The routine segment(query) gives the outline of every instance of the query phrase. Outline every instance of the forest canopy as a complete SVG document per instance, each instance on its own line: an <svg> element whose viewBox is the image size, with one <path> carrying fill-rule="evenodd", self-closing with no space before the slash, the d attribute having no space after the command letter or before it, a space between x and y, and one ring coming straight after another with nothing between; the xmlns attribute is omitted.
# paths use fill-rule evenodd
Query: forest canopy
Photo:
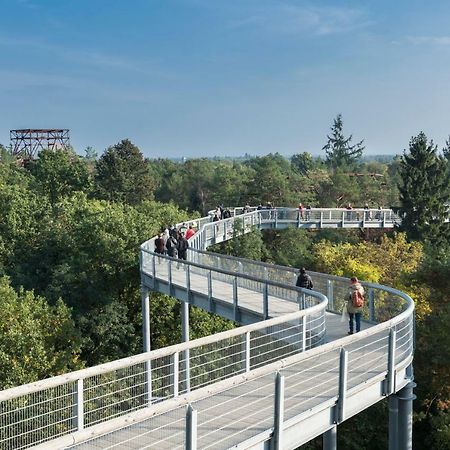
<svg viewBox="0 0 450 450"><path fill-rule="evenodd" d="M352 144L342 133L342 119L339 115L330 136L325 160L305 152L287 158L277 153L238 160L201 158L177 162L167 159L146 159L138 147L127 139L113 145L98 157L92 148L82 157L72 150L41 151L36 160L22 164L2 148L0 165L0 389L142 352L140 286L138 262L139 245L168 225L203 215L220 204L228 206L268 204L295 207L300 203L314 207L341 207L349 203L355 206L393 207L406 217L402 228L391 232L370 234L346 230L309 232L296 229L255 231L215 247L215 251L286 265L346 276L355 275L362 279L392 286L410 294L417 306L417 349L415 363L418 399L415 403L415 443L436 449L449 448L450 430L449 302L450 258L449 226L443 222L448 212L450 177L448 147L441 151L422 133L412 139L402 156L384 162L362 157L363 143ZM181 339L180 302L159 294L152 294L151 309L152 348L178 343ZM360 417L367 433L343 444L346 449L378 449L374 444L384 431L369 416L386 414L386 406L378 405ZM234 324L200 310L192 310L191 338L199 337L229 328ZM440 346L434 346L438 335Z"/></svg>

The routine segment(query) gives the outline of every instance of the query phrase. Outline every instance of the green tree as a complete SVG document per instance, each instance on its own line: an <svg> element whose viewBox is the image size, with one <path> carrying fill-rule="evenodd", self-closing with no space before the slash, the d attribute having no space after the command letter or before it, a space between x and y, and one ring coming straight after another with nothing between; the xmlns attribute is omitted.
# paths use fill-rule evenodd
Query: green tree
<svg viewBox="0 0 450 450"><path fill-rule="evenodd" d="M266 230L263 236L265 245L271 256L271 258L276 264L291 267L310 267L312 263L312 245L313 241L309 232L305 230L290 227L285 230Z"/></svg>
<svg viewBox="0 0 450 450"><path fill-rule="evenodd" d="M34 176L39 190L44 194L48 196L51 204L55 205L62 197L67 196L77 191L84 191L86 192L90 190L90 179L86 162L71 150L59 150L55 151L46 149L39 153L38 158L30 167L31 171Z"/></svg>
<svg viewBox="0 0 450 450"><path fill-rule="evenodd" d="M60 299L54 306L49 306L44 298L37 296L31 291L20 290L16 292L10 285L7 277L1 277L0 282L0 389L31 382L83 367L79 359L80 337L74 326L70 311Z"/></svg>
<svg viewBox="0 0 450 450"><path fill-rule="evenodd" d="M326 163L330 168L335 169L339 167L343 167L347 169L353 167L359 160L362 155L364 149L363 140L351 146L352 134L346 139L343 133L343 124L342 115L338 114L334 121L333 125L331 128L331 135L327 135L328 143L321 149L326 151Z"/></svg>
<svg viewBox="0 0 450 450"><path fill-rule="evenodd" d="M297 154L293 155L290 160L293 168L300 174L304 176L307 176L314 166L314 160L311 154L307 152Z"/></svg>
<svg viewBox="0 0 450 450"><path fill-rule="evenodd" d="M306 190L304 186L306 184L305 178L300 176L293 171L290 162L277 153L261 157L257 157L248 161L246 164L252 169L246 181L246 189L249 201L254 204L271 202L275 206L281 206L297 205L299 200L299 195L302 195L302 201L306 203L309 199L305 197Z"/></svg>
<svg viewBox="0 0 450 450"><path fill-rule="evenodd" d="M417 137L411 137L408 154L405 150L400 162L400 170L401 182L399 186L402 220L402 228L407 232L409 239L423 240L437 247L449 244L449 227L444 222L447 216L447 205L449 198L450 188L448 184L446 162L443 157L437 155L437 148L432 141L429 141L422 131Z"/></svg>
<svg viewBox="0 0 450 450"><path fill-rule="evenodd" d="M127 139L125 139L105 151L96 163L96 174L94 178L96 196L101 199L120 202L135 205L140 203L145 200L152 200L156 182L152 177L148 165L139 149Z"/></svg>

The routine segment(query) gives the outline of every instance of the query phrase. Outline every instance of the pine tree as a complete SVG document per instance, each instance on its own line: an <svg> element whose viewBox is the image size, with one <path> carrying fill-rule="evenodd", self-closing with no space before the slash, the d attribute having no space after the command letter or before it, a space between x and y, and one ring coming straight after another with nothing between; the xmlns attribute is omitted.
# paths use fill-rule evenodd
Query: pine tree
<svg viewBox="0 0 450 450"><path fill-rule="evenodd" d="M363 140L351 146L352 134L347 138L344 137L343 130L343 124L342 115L338 114L331 129L331 136L327 134L328 141L326 145L321 149L326 151L326 163L329 167L333 168L353 166L360 158L365 147L363 145Z"/></svg>
<svg viewBox="0 0 450 450"><path fill-rule="evenodd" d="M400 161L399 172L402 180L399 185L402 220L402 228L406 231L409 239L422 240L435 246L448 245L449 229L448 224L444 223L447 216L446 205L449 200L449 188L447 178L447 170L445 158L437 154L437 147L431 139L428 143L426 135L422 132L417 136L411 138L409 145L409 154L405 151Z"/></svg>

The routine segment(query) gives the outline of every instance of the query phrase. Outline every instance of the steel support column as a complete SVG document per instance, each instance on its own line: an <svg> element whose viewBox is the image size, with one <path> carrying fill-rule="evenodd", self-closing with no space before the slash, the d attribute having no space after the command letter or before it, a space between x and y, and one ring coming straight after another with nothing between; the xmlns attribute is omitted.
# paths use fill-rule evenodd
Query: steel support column
<svg viewBox="0 0 450 450"><path fill-rule="evenodd" d="M398 450L412 450L412 445L413 407L413 401L416 397L413 392L413 390L416 385L412 380L406 386L397 393L398 403Z"/></svg>
<svg viewBox="0 0 450 450"><path fill-rule="evenodd" d="M337 448L337 427L335 424L335 426L323 434L323 450L336 450Z"/></svg>
<svg viewBox="0 0 450 450"><path fill-rule="evenodd" d="M394 394L389 396L389 445L388 450L397 450L398 446L398 397Z"/></svg>

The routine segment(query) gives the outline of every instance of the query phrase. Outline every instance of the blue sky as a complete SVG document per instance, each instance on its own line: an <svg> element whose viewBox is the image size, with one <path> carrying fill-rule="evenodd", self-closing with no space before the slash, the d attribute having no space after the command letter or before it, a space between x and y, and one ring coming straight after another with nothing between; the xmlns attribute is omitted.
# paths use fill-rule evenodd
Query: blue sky
<svg viewBox="0 0 450 450"><path fill-rule="evenodd" d="M81 155L88 145L100 152L124 138L129 138L149 157L261 155L277 151L286 155L307 151L319 156L334 116L342 112L345 134L353 133L354 140L365 139L366 154L401 154L411 136L422 130L441 147L450 133L450 1L384 0L368 1L226 0L0 0L2 23L0 31L0 143L9 144L9 130L19 128L70 128L72 145Z"/></svg>

